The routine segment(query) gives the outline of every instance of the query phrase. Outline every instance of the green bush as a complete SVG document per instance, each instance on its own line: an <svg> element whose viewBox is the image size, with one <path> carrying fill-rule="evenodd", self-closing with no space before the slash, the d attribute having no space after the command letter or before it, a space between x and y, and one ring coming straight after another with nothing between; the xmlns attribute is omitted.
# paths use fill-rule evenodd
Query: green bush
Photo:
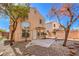
<svg viewBox="0 0 79 59"><path fill-rule="evenodd" d="M3 38L4 37L0 37L0 42Z"/></svg>
<svg viewBox="0 0 79 59"><path fill-rule="evenodd" d="M0 32L6 32L6 30L2 29L0 29Z"/></svg>

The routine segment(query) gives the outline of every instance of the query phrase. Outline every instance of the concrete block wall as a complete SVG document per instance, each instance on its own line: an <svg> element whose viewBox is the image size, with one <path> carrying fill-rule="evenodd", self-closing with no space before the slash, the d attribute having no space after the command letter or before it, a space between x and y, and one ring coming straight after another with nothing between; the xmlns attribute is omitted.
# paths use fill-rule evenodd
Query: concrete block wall
<svg viewBox="0 0 79 59"><path fill-rule="evenodd" d="M70 39L79 39L79 31L70 31L68 37ZM65 37L65 32L63 31L57 31L56 33L56 37L59 38L60 39L64 39ZM55 37L55 36L52 32L52 37Z"/></svg>

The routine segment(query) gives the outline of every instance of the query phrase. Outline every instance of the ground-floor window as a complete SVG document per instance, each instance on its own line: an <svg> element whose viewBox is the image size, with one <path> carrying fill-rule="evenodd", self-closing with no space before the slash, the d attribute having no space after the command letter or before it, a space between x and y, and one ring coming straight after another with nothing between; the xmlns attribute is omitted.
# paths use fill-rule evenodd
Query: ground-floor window
<svg viewBox="0 0 79 59"><path fill-rule="evenodd" d="M46 38L46 33L44 32L37 32L37 37L42 38Z"/></svg>
<svg viewBox="0 0 79 59"><path fill-rule="evenodd" d="M24 30L23 28L22 33L22 37L24 38L28 38L30 35L29 30Z"/></svg>
<svg viewBox="0 0 79 59"><path fill-rule="evenodd" d="M30 37L30 33L29 28L31 24L29 22L25 21L24 22L23 21L21 25L22 27L22 37L25 38L29 38Z"/></svg>

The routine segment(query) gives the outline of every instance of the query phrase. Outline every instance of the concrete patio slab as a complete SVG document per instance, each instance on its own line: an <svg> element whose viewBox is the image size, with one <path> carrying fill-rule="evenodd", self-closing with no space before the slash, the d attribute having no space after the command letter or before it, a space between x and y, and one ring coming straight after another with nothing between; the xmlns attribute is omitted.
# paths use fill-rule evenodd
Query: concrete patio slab
<svg viewBox="0 0 79 59"><path fill-rule="evenodd" d="M48 48L51 44L55 42L55 40L49 39L39 39L35 40L32 40L28 45L27 43L26 48L30 46L37 45L44 47L47 47Z"/></svg>

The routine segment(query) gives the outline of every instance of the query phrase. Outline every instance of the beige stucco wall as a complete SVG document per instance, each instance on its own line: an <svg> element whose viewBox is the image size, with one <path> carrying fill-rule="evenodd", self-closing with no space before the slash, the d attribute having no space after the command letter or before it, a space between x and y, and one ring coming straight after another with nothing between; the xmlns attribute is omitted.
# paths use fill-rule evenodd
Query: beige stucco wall
<svg viewBox="0 0 79 59"><path fill-rule="evenodd" d="M31 9L30 10L30 11L28 19L27 18L26 22L29 22L31 26L30 27L30 39L36 39L37 38L36 27L44 27L45 29L45 20L41 14L40 14L38 10L37 12L37 9L33 8ZM42 20L42 24L40 24L40 18ZM35 12L36 11L36 14Z"/></svg>
<svg viewBox="0 0 79 59"><path fill-rule="evenodd" d="M54 28L54 26L52 25L56 24L56 28L54 29L58 29L60 30L56 31L56 37L60 39L64 39L65 38L65 34L64 29L63 31L61 27L60 29L60 25L56 22L50 22L45 24L48 25L46 26L46 30L49 30L49 34L48 32L47 38L54 38L55 36L53 32L52 32ZM68 38L71 39L79 39L79 31L75 30L71 30L69 33L69 34ZM50 26L49 28L48 26L49 24Z"/></svg>
<svg viewBox="0 0 79 59"><path fill-rule="evenodd" d="M20 40L22 35L21 33L22 33L21 29L22 30L20 22L21 23L19 20L22 18L19 18L18 21L17 27L15 32L13 38L15 41L22 41ZM9 39L9 41L11 37L11 33L13 28L12 27L13 25L11 23L10 28ZM12 22L11 20L10 23Z"/></svg>
<svg viewBox="0 0 79 59"><path fill-rule="evenodd" d="M31 27L29 28L34 29L37 27L45 27L45 18L44 20L43 16L41 16L39 12L34 8L33 7L30 11L29 15L28 20L31 24ZM39 22L41 18L43 23L41 25ZM36 10L36 14L35 12Z"/></svg>
<svg viewBox="0 0 79 59"><path fill-rule="evenodd" d="M59 29L60 27L60 25L56 22L49 22L47 23L46 24L46 30L50 31L51 33L53 30L54 29ZM55 28L54 26L55 23Z"/></svg>
<svg viewBox="0 0 79 59"><path fill-rule="evenodd" d="M75 31L70 31L69 34L68 38L71 39L79 39L79 31L73 30ZM62 30L56 32L56 37L59 39L64 39L65 37L65 32ZM51 31L51 37L55 37L55 36Z"/></svg>
<svg viewBox="0 0 79 59"><path fill-rule="evenodd" d="M18 21L18 24L16 25L18 25L15 32L14 37L15 40L17 41L21 41L21 38L22 34L20 33L22 33L21 29L22 31L21 24L20 23L22 22ZM22 40L23 40L23 39L22 38Z"/></svg>
<svg viewBox="0 0 79 59"><path fill-rule="evenodd" d="M30 9L30 13L28 14L29 16L28 16L28 19L27 18L25 22L29 22L30 23L30 27L29 28L30 28L30 37L29 37L29 40L36 39L36 27L45 27L45 20L44 19L43 16L41 16L41 14L35 8L32 8ZM22 26L20 21L18 21L18 24L16 29L14 37L15 41L23 41L24 40L24 38L22 38ZM10 35L9 36L11 35L11 30L12 29L10 25ZM42 20L42 24L39 23L40 19ZM35 13L36 10L36 13ZM10 38L10 37L9 37Z"/></svg>

